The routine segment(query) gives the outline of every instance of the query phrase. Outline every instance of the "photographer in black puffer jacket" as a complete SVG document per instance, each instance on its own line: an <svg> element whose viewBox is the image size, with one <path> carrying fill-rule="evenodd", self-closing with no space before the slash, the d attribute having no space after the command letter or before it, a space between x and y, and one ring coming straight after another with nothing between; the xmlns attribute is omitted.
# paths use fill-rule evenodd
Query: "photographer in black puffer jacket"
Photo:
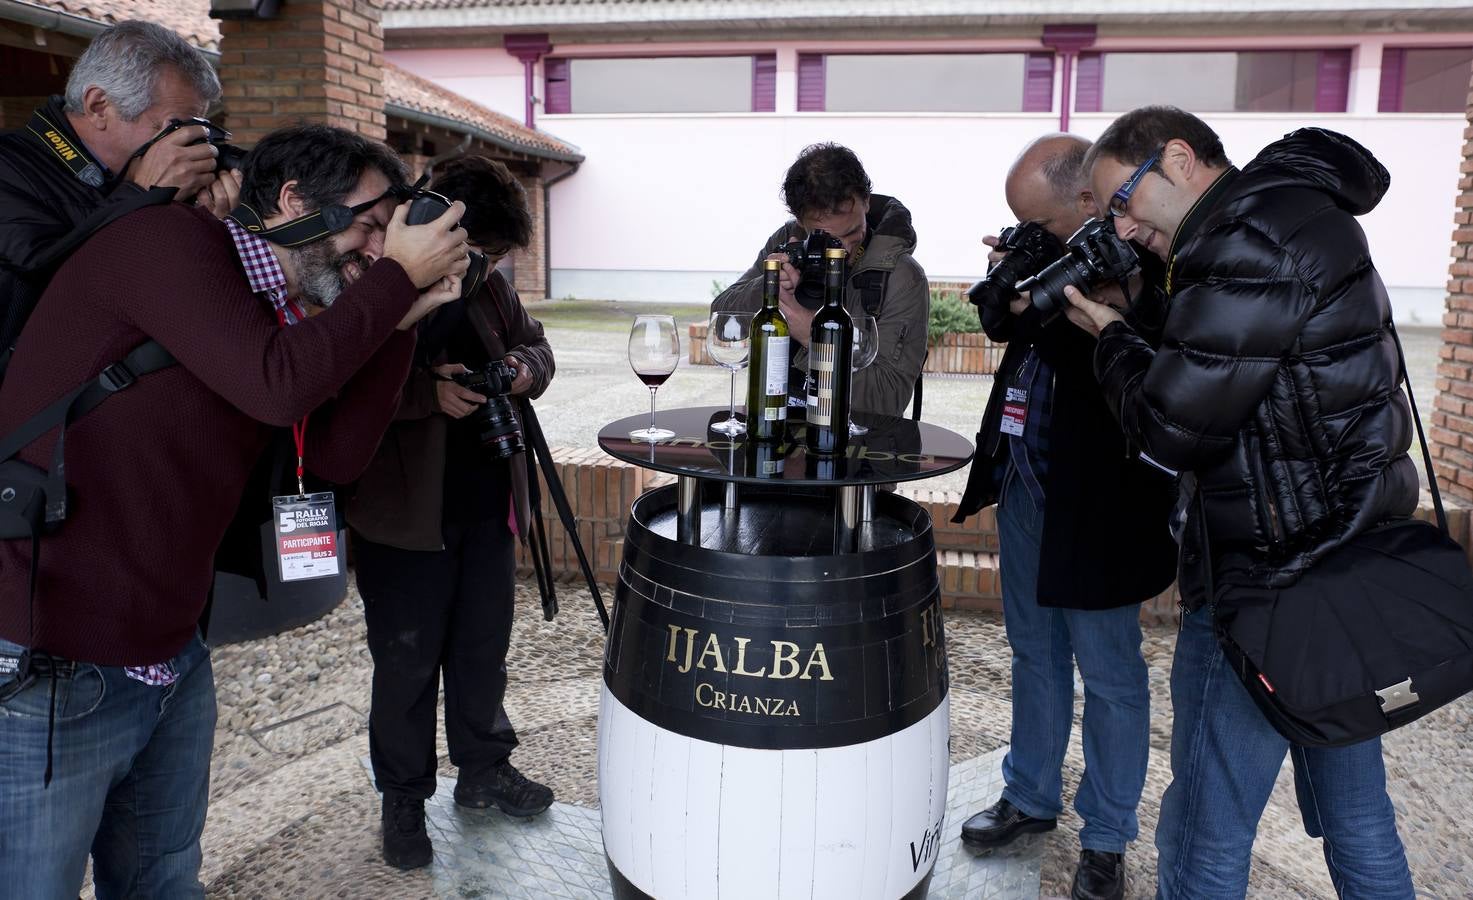
<svg viewBox="0 0 1473 900"><path fill-rule="evenodd" d="M1379 739L1333 748L1292 747L1270 725L1224 658L1213 634L1211 592L1214 561L1228 550L1251 557L1245 583L1273 589L1290 585L1328 552L1380 522L1411 514L1418 499L1418 475L1407 454L1412 432L1385 290L1356 217L1373 209L1389 187L1389 174L1365 149L1346 136L1316 129L1300 130L1266 148L1241 171L1230 165L1218 136L1200 119L1172 107L1146 107L1117 118L1095 144L1088 159L1094 195L1109 208L1119 236L1145 246L1167 262L1168 311L1159 348L1139 336L1113 309L1070 291L1072 321L1099 337L1094 366L1106 398L1130 439L1162 464L1183 470L1185 513L1180 582L1186 610L1173 664L1173 782L1163 798L1157 834L1159 897L1242 897L1246 892L1254 831L1286 753L1291 751L1305 831L1324 840L1325 857L1338 893L1347 897L1412 898L1413 887L1388 796Z"/></svg>

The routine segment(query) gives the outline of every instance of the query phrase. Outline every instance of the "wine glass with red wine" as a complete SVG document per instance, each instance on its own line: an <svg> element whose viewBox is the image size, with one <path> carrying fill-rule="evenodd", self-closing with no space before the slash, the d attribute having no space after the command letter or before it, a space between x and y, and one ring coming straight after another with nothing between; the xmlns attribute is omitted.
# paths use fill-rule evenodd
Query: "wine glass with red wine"
<svg viewBox="0 0 1473 900"><path fill-rule="evenodd" d="M669 315L640 315L635 318L629 337L628 349L629 361L635 373L650 390L651 402L649 427L630 432L630 439L637 441L657 442L670 439L675 436L673 431L655 427L655 400L658 387L668 379L678 365L680 354L680 341L674 317Z"/></svg>

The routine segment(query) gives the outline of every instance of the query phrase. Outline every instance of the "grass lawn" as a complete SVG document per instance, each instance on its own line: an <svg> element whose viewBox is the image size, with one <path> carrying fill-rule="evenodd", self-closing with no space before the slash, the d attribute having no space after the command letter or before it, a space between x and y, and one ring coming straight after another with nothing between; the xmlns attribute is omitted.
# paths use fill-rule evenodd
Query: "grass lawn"
<svg viewBox="0 0 1473 900"><path fill-rule="evenodd" d="M672 314L680 326L709 320L709 305L685 303L630 302L568 299L564 300L550 300L527 303L526 307L530 314L548 327L601 331L627 331L637 314Z"/></svg>

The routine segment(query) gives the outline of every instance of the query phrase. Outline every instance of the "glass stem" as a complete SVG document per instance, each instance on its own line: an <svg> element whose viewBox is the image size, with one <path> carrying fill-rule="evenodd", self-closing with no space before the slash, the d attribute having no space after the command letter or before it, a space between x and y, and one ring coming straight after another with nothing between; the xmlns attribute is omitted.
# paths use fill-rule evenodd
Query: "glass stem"
<svg viewBox="0 0 1473 900"><path fill-rule="evenodd" d="M648 431L652 433L655 427L656 394L658 386L651 386L650 389L651 404Z"/></svg>
<svg viewBox="0 0 1473 900"><path fill-rule="evenodd" d="M731 383L731 388L730 393L728 421L735 421L734 407L735 385L735 377L737 369L730 369Z"/></svg>

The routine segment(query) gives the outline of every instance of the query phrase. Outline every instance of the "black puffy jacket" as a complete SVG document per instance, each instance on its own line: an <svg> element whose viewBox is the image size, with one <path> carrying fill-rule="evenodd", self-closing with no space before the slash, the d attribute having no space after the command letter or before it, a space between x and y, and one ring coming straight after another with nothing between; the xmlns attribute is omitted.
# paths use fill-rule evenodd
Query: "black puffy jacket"
<svg viewBox="0 0 1473 900"><path fill-rule="evenodd" d="M1286 587L1339 544L1381 522L1413 513L1419 493L1418 475L1408 455L1414 425L1403 392L1388 298L1356 218L1374 208L1389 187L1389 174L1364 148L1343 134L1304 128L1269 146L1214 198L1212 208L1194 212L1195 226L1171 257L1168 281L1169 305L1161 346L1155 350L1123 323L1111 324L1101 335L1094 361L1100 382L1127 435L1163 464L1192 472L1197 483L1182 546L1182 591L1189 608L1202 604L1211 558L1229 550L1248 553L1255 563L1237 576L1259 587Z"/></svg>

